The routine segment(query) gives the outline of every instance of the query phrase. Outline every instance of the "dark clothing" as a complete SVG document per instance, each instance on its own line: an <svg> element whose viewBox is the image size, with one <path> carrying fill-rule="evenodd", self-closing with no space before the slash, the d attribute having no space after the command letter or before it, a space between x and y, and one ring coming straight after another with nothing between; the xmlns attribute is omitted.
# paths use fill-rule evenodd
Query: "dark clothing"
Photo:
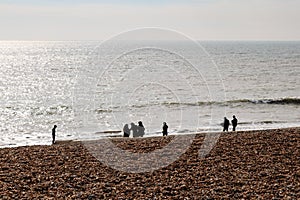
<svg viewBox="0 0 300 200"><path fill-rule="evenodd" d="M128 124L125 124L124 128L123 129L124 134L123 137L129 137L130 135L130 130L128 126Z"/></svg>
<svg viewBox="0 0 300 200"><path fill-rule="evenodd" d="M228 119L224 119L224 126L223 131L227 131L228 133L229 124L230 124Z"/></svg>
<svg viewBox="0 0 300 200"><path fill-rule="evenodd" d="M55 142L55 136L56 128L55 126L52 130L52 144L56 143Z"/></svg>
<svg viewBox="0 0 300 200"><path fill-rule="evenodd" d="M233 118L232 122L231 120L233 128L232 130L235 131L236 129L236 128L238 121L236 118Z"/></svg>
<svg viewBox="0 0 300 200"><path fill-rule="evenodd" d="M145 129L142 122L140 121L138 122L137 131L137 136L139 137L143 137L145 134Z"/></svg>
<svg viewBox="0 0 300 200"><path fill-rule="evenodd" d="M138 127L137 125L137 136L139 137L143 137L145 133L145 128L144 127L139 125Z"/></svg>
<svg viewBox="0 0 300 200"><path fill-rule="evenodd" d="M167 136L168 134L168 126L165 124L163 127L163 132L162 130L163 136Z"/></svg>
<svg viewBox="0 0 300 200"><path fill-rule="evenodd" d="M133 123L131 123L131 128L130 129L132 132L133 137L138 137L138 129L137 125L136 125Z"/></svg>

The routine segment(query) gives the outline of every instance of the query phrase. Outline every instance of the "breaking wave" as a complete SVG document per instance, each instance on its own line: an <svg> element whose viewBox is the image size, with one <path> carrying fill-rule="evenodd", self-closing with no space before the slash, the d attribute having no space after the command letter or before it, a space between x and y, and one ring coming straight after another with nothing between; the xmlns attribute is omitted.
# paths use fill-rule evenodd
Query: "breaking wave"
<svg viewBox="0 0 300 200"><path fill-rule="evenodd" d="M182 105L189 106L206 106L215 105L222 106L226 106L234 104L279 104L283 105L287 104L294 105L300 105L300 99L298 98L284 98L280 99L256 99L258 100L245 99L233 100L222 102L213 101L207 102L188 103L176 102L164 102L163 105L168 106L178 106Z"/></svg>

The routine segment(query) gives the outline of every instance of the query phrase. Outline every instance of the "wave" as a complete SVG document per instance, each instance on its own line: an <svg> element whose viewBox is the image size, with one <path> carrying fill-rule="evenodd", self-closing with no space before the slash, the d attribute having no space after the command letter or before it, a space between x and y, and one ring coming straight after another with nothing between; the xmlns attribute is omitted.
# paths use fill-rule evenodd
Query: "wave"
<svg viewBox="0 0 300 200"><path fill-rule="evenodd" d="M278 121L267 120L263 121L251 121L239 122L239 125L244 125L259 124L284 124L289 122L285 121Z"/></svg>
<svg viewBox="0 0 300 200"><path fill-rule="evenodd" d="M144 104L123 105L115 106L107 108L99 108L95 110L94 111L99 114L102 113L110 113L116 111L120 109L128 109L132 108L137 109L145 108L154 106L155 107L163 106L170 107L175 107L188 106L186 107L195 106L242 106L246 104L257 104L255 105L263 104L267 105L267 104L288 105L300 105L300 98L283 98L279 99L243 99L224 101L225 102L219 101L210 101L190 102L156 102Z"/></svg>
<svg viewBox="0 0 300 200"><path fill-rule="evenodd" d="M254 100L247 100L250 101L251 103L260 104L287 104L300 105L300 99L298 98L283 98L281 99L270 99Z"/></svg>
<svg viewBox="0 0 300 200"><path fill-rule="evenodd" d="M99 109L101 108L95 110L95 112L99 114L102 113L110 113L114 111L110 109Z"/></svg>
<svg viewBox="0 0 300 200"><path fill-rule="evenodd" d="M22 113L27 112L34 116L45 115L51 115L62 114L65 112L70 112L72 109L72 107L67 105L60 105L47 107L45 106L36 107L26 106L19 105L21 106L7 106L3 108L0 107L0 111L1 110L3 109L15 114L18 113Z"/></svg>
<svg viewBox="0 0 300 200"><path fill-rule="evenodd" d="M191 103L173 102L166 102L162 103L162 105L171 106L177 106L181 105L192 106L208 106L213 105L226 106L234 104L277 104L283 104L281 105L287 104L296 105L300 105L300 98L283 98L279 99L256 99L258 100L245 99L233 100L222 102L218 101L202 102Z"/></svg>

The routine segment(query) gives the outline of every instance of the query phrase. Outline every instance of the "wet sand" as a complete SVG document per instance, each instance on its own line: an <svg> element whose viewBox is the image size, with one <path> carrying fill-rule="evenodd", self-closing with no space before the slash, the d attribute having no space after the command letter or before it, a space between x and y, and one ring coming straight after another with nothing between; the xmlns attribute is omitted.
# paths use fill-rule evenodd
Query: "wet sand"
<svg viewBox="0 0 300 200"><path fill-rule="evenodd" d="M37 146L0 149L0 160L1 164L0 173L0 199L135 199L239 199L243 198L248 199L257 198L270 199L274 198L287 199L300 199L300 128L257 131L247 131L222 133L216 145L205 158L198 157L198 152L203 141L205 134L197 134L190 147L179 159L167 166L152 172L136 173L123 172L110 168L93 157L82 143L70 141L60 142L51 146ZM118 147L136 153L151 152L156 149L160 149L171 142L174 136L167 137L112 139L113 143Z"/></svg>

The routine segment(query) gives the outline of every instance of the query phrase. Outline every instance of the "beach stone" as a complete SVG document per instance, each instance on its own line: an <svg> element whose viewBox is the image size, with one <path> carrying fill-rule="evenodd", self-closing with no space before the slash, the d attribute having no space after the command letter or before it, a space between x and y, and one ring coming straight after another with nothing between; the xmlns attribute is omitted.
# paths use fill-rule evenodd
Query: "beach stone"
<svg viewBox="0 0 300 200"><path fill-rule="evenodd" d="M224 199L300 199L300 128L291 128L289 129L232 132L221 135L216 145L205 158L200 158L198 153L204 138L203 134L197 135L189 149L177 160L167 166L152 172L138 173L130 173L114 170L109 165L100 162L92 156L81 142L60 142L51 146L40 146L9 148L0 149L0 199ZM141 138L111 139L117 146L128 151L138 153L145 153L160 149L171 142L174 136L167 137ZM141 162L139 167L149 164ZM113 152L109 154L114 157Z"/></svg>

